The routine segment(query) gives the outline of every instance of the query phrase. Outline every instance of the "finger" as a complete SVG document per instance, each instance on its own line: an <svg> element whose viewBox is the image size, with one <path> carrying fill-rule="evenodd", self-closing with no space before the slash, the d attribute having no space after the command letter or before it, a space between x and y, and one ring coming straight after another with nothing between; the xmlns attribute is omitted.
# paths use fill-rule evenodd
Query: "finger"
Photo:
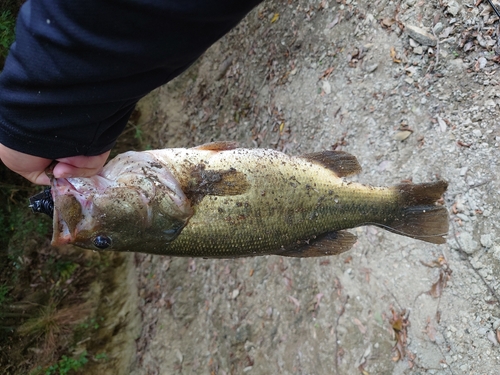
<svg viewBox="0 0 500 375"><path fill-rule="evenodd" d="M97 168L79 168L69 164L59 162L53 169L53 174L55 178L61 178L84 177L91 177L95 175L100 171L101 167Z"/></svg>
<svg viewBox="0 0 500 375"><path fill-rule="evenodd" d="M110 151L108 151L102 154L94 156L75 156L57 159L58 162L66 164L77 168L88 169L97 169L102 167L107 159L109 155Z"/></svg>
<svg viewBox="0 0 500 375"><path fill-rule="evenodd" d="M49 159L39 157L23 153L9 148L1 144L0 145L0 158L6 167L32 182L33 183L41 185L50 185L50 179L45 174L45 170L52 161Z"/></svg>
<svg viewBox="0 0 500 375"><path fill-rule="evenodd" d="M97 156L86 157L84 156L78 156L66 158L58 159L59 163L55 166L53 171L54 177L59 178L82 177L91 177L99 173L103 166L109 154L109 151L105 153Z"/></svg>
<svg viewBox="0 0 500 375"><path fill-rule="evenodd" d="M38 172L34 172L23 174L25 173L19 173L19 174L33 183L39 185L51 185L51 182L48 176L46 175L44 170Z"/></svg>

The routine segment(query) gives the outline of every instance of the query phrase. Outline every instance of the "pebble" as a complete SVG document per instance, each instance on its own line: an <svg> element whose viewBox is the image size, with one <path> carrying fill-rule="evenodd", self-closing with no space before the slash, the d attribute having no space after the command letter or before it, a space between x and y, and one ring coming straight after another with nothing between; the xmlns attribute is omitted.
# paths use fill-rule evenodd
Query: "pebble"
<svg viewBox="0 0 500 375"><path fill-rule="evenodd" d="M454 0L449 0L447 6L447 10L451 15L456 16L458 13L460 9L460 5Z"/></svg>
<svg viewBox="0 0 500 375"><path fill-rule="evenodd" d="M500 319L499 319L495 320L495 321L492 326L495 331L499 328L500 328Z"/></svg>
<svg viewBox="0 0 500 375"><path fill-rule="evenodd" d="M482 236L481 234L480 241L481 245L486 248L491 248L493 244L492 237L491 239L491 234L483 234Z"/></svg>
<svg viewBox="0 0 500 375"><path fill-rule="evenodd" d="M417 46L419 47L415 47L413 51L415 54L422 55L424 53L423 48L422 46Z"/></svg>
<svg viewBox="0 0 500 375"><path fill-rule="evenodd" d="M439 34L444 28L444 25L440 22L438 22L433 28L433 30L435 34Z"/></svg>
<svg viewBox="0 0 500 375"><path fill-rule="evenodd" d="M482 327L478 329L477 332L480 335L485 335L488 331L488 329L484 327Z"/></svg>
<svg viewBox="0 0 500 375"><path fill-rule="evenodd" d="M487 63L487 62L486 58L482 57L481 56L478 60L479 64L479 68L482 69L484 69Z"/></svg>
<svg viewBox="0 0 500 375"><path fill-rule="evenodd" d="M368 73L372 73L373 72L378 68L378 64L377 63L373 63L375 64L363 65L363 70Z"/></svg>
<svg viewBox="0 0 500 375"><path fill-rule="evenodd" d="M409 36L422 45L426 46L430 46L432 47L437 45L437 41L436 37L425 30L416 26L410 25L406 24L408 25L405 25L405 30Z"/></svg>
<svg viewBox="0 0 500 375"><path fill-rule="evenodd" d="M331 86L329 82L325 80L322 84L322 88L325 93L326 95L327 93L327 95L331 93Z"/></svg>
<svg viewBox="0 0 500 375"><path fill-rule="evenodd" d="M397 132L394 136L394 139L398 141L403 141L409 137L412 133L413 132L406 130L405 130Z"/></svg>
<svg viewBox="0 0 500 375"><path fill-rule="evenodd" d="M231 299L232 297L232 299L236 299L238 296L240 292L239 293L239 289L236 289L232 291Z"/></svg>
<svg viewBox="0 0 500 375"><path fill-rule="evenodd" d="M476 250L478 246L477 242L473 240L473 238L471 234L467 232L463 232L458 235L458 242L461 246L461 248L465 253L469 254L473 254Z"/></svg>

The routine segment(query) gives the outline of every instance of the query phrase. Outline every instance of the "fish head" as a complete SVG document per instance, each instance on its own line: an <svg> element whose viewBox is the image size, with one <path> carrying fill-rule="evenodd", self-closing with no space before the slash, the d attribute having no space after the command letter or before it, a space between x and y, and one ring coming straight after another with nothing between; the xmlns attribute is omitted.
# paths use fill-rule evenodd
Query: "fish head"
<svg viewBox="0 0 500 375"><path fill-rule="evenodd" d="M158 252L162 246L175 239L182 230L193 213L190 203L171 174L162 172L160 176L142 172L126 171L117 178L109 179L114 175L106 173L88 178L62 178L53 180L51 189L54 203L53 232L52 244L56 246L66 244L72 244L85 249L100 250ZM153 249L144 249L145 244Z"/></svg>

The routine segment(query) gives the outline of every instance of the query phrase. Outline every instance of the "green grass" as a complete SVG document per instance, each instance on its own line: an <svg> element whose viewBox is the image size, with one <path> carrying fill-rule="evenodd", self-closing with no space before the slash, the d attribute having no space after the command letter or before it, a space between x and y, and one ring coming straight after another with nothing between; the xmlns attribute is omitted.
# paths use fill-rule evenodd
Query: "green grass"
<svg viewBox="0 0 500 375"><path fill-rule="evenodd" d="M1 63L0 67L3 66L3 62L7 56L10 45L14 42L15 36L14 30L15 24L15 17L13 13L9 10L5 10L0 13L0 61Z"/></svg>
<svg viewBox="0 0 500 375"><path fill-rule="evenodd" d="M34 371L31 372L31 375L65 375L73 373L83 368L88 361L88 355L86 351L84 351L77 358L73 358L63 355L60 360L56 363L45 369L39 367Z"/></svg>

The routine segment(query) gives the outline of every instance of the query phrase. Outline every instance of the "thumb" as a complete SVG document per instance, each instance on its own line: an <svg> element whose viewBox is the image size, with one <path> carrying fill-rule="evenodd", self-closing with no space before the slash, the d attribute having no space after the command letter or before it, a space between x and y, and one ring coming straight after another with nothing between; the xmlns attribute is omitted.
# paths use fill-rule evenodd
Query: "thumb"
<svg viewBox="0 0 500 375"><path fill-rule="evenodd" d="M55 178L85 177L92 177L100 172L109 155L110 151L104 153L96 156L76 156L57 159L58 163L53 170L53 174Z"/></svg>

